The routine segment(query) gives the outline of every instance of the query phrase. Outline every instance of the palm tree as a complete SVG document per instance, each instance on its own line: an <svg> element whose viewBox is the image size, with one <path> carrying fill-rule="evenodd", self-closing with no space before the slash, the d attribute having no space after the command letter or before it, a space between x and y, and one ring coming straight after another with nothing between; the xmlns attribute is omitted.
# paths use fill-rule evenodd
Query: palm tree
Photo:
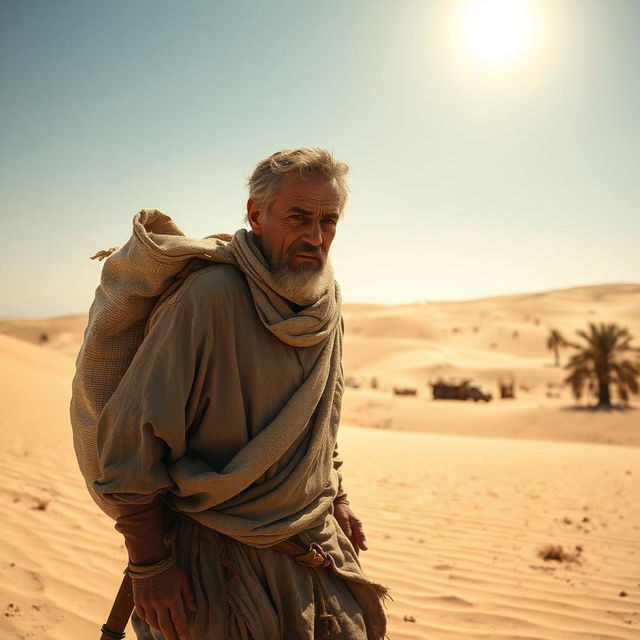
<svg viewBox="0 0 640 640"><path fill-rule="evenodd" d="M562 335L559 330L555 329L551 329L549 335L547 339L547 349L553 350L555 357L555 366L559 366L559 348L570 345L567 341Z"/></svg>
<svg viewBox="0 0 640 640"><path fill-rule="evenodd" d="M589 331L577 331L578 336L587 343L583 345L570 344L581 350L571 357L565 368L571 371L564 383L571 385L575 399L580 399L585 385L590 393L597 393L599 407L611 407L610 385L617 386L620 399L625 403L630 393L638 394L640 390L638 379L640 375L640 363L625 358L631 352L640 353L640 349L631 346L632 337L626 328L621 328L615 324L589 323Z"/></svg>

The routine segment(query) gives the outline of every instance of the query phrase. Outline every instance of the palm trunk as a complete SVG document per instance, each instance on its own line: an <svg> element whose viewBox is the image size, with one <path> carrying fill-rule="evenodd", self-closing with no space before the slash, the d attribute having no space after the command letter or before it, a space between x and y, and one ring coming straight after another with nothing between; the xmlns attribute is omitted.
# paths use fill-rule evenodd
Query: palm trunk
<svg viewBox="0 0 640 640"><path fill-rule="evenodd" d="M599 384L598 393L598 407L611 407L609 386L608 382L599 379L598 386Z"/></svg>
<svg viewBox="0 0 640 640"><path fill-rule="evenodd" d="M554 345L555 365L557 368L559 365L559 349L557 345Z"/></svg>

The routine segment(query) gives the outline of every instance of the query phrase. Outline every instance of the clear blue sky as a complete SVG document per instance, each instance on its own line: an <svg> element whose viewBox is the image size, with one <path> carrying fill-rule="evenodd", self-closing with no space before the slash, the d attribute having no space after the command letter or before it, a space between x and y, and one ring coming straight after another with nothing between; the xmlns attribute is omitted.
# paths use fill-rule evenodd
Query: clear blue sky
<svg viewBox="0 0 640 640"><path fill-rule="evenodd" d="M0 210L3 248L0 254L0 317L53 315L86 311L99 277L100 265L87 259L95 250L125 243L134 211L152 206L167 212L190 236L232 231L243 225L246 178L257 161L280 148L308 145L327 147L351 166L351 199L332 252L345 300L390 302L463 298L585 284L640 281L640 2L633 0L530 0L537 30L526 55L506 68L478 60L467 50L454 14L465 2L352 0L313 2L226 2L182 0L0 0Z"/></svg>

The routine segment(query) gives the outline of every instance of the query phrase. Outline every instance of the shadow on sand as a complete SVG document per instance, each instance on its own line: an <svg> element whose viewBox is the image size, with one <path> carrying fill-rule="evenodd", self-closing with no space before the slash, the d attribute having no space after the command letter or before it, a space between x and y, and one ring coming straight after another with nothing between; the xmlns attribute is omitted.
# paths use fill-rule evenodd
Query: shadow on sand
<svg viewBox="0 0 640 640"><path fill-rule="evenodd" d="M628 405L614 405L607 407L606 406L592 405L587 406L580 405L576 406L562 407L562 411L594 413L604 413L619 412L621 413L631 411L635 411L639 408Z"/></svg>

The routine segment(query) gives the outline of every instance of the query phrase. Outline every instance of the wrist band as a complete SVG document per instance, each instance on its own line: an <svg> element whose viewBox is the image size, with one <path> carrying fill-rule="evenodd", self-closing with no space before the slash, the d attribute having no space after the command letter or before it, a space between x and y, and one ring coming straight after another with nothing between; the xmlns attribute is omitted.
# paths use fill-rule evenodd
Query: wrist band
<svg viewBox="0 0 640 640"><path fill-rule="evenodd" d="M153 577L165 572L175 564L175 556L171 551L166 557L153 564L134 564L129 562L124 573L128 575L133 579L141 579Z"/></svg>

